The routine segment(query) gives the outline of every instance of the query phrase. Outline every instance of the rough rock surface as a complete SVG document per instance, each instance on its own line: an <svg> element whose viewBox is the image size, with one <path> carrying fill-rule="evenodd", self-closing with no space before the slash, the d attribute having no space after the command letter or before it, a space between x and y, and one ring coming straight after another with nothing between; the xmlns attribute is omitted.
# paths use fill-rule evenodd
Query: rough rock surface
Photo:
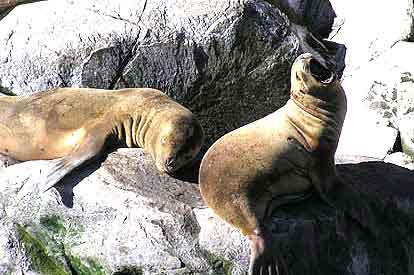
<svg viewBox="0 0 414 275"><path fill-rule="evenodd" d="M328 1L297 0L239 1L234 0L218 1L198 0L136 1L88 0L55 0L17 7L0 21L0 91L13 91L19 94L31 93L59 86L82 86L108 88L135 86L152 86L163 90L198 114L207 133L208 143L221 134L275 110L287 100L289 86L289 68L294 58L303 51L319 52L323 46L310 36L307 29L312 30L316 37L327 37L335 13ZM249 243L235 230L218 219L202 202L196 182L197 169L190 168L176 179L158 173L151 159L139 149L123 149L113 153L100 165L93 165L76 170L54 189L40 194L37 189L53 162L40 161L17 164L0 170L0 274L245 274L248 266ZM366 28L363 39L355 39L355 35L366 22L366 10L360 2L331 1L338 14L336 41L345 42L350 50L343 84L350 100L345 132L340 141L346 141L343 152L337 156L338 165L339 177L360 190L377 214L379 238L374 239L351 219L326 205L316 196L307 201L277 210L269 221L274 225L274 237L280 242L280 251L293 274L356 275L398 274L414 274L414 207L413 172L381 160L410 167L409 158L402 154L387 156L394 149L399 136L407 153L412 136L411 115L412 66L408 68L411 43L398 40L413 41L413 2L403 0L396 3L367 1L368 5L382 6L386 12L379 13ZM328 42L324 45L337 60L337 69L341 71L345 48ZM391 31L383 31L381 22L391 27ZM366 78L367 72L383 70ZM399 20L384 20L388 15ZM0 159L0 163L11 164L8 160Z"/></svg>
<svg viewBox="0 0 414 275"><path fill-rule="evenodd" d="M332 30L332 25L333 25L336 14L329 0L267 0L286 13L291 21L297 24L305 26L314 34L318 35L320 37L327 38Z"/></svg>
<svg viewBox="0 0 414 275"><path fill-rule="evenodd" d="M247 242L238 232L217 218L203 203L192 173L183 173L175 179L158 173L152 160L139 149L122 149L113 153L100 165L85 167L66 177L63 184L42 194L38 194L35 187L50 167L51 162L43 161L20 163L1 170L0 199L0 273L24 274L68 274L72 271L86 270L86 274L245 274L248 264L249 247ZM280 243L280 250L293 274L357 275L392 274L411 274L414 267L412 260L414 250L413 227L414 207L413 172L395 165L379 162L367 162L358 164L346 164L338 166L340 177L357 188L378 211L380 237L375 240L352 220L326 205L316 196L307 201L283 208L275 212L271 220L274 226L274 236Z"/></svg>
<svg viewBox="0 0 414 275"><path fill-rule="evenodd" d="M413 146L410 139L414 137L413 121L409 114L409 110L413 107L410 98L410 93L414 88L414 83L410 80L414 74L413 62L410 57L413 51L414 17L414 3L410 0L403 0L396 2L376 1L370 0L361 2L332 0L332 5L338 17L335 20L334 29L330 36L333 41L345 44L347 48L346 65L342 85L347 93L348 101L348 112L344 127L339 149L342 154L361 155L383 159L388 154L393 152L394 143L400 142L397 138L399 132L405 148L404 152L408 153ZM375 12L366 13L370 10L375 10Z"/></svg>
<svg viewBox="0 0 414 275"><path fill-rule="evenodd" d="M0 22L0 44L4 47L0 54L0 74L1 84L18 94L25 94L60 86L75 86L108 88L148 86L161 89L197 114L206 132L207 145L223 134L276 110L285 103L289 95L290 67L295 57L304 51L318 52L320 45L310 38L306 30L292 25L285 14L266 1L236 0L160 1L129 1L95 0L84 1L76 0L59 0L42 2L18 7ZM322 15L312 28L330 30L335 15L329 4L315 4L305 18L317 13ZM329 54L340 63L344 56L343 47L330 43Z"/></svg>
<svg viewBox="0 0 414 275"><path fill-rule="evenodd" d="M414 170L414 158L402 152L397 152L387 156L384 160L384 162L391 163L408 169L413 170Z"/></svg>

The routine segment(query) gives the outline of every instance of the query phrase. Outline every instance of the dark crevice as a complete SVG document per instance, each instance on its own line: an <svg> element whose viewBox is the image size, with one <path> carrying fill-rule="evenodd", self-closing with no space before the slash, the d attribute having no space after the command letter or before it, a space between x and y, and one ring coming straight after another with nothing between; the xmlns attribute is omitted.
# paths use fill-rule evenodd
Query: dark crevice
<svg viewBox="0 0 414 275"><path fill-rule="evenodd" d="M70 273L73 275L80 275L73 266L69 256L66 254L65 249L66 248L62 247L62 252L64 259L64 260L66 264L69 269Z"/></svg>
<svg viewBox="0 0 414 275"><path fill-rule="evenodd" d="M392 148L388 153L389 154L395 153L398 152L403 152L401 137L401 135L399 131L398 132L398 133L394 144Z"/></svg>

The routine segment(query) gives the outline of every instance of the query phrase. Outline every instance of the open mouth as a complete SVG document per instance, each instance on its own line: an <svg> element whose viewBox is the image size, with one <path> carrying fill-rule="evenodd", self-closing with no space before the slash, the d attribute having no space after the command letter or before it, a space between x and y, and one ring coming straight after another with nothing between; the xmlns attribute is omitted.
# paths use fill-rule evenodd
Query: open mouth
<svg viewBox="0 0 414 275"><path fill-rule="evenodd" d="M309 62L309 69L311 74L320 82L325 84L329 84L333 82L335 79L335 73L334 73L326 68L315 59L313 57Z"/></svg>

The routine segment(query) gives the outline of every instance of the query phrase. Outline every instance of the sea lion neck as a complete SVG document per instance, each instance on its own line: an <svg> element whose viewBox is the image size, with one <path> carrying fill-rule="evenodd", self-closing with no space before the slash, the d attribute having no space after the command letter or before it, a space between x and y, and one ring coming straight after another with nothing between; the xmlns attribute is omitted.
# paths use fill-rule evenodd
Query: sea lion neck
<svg viewBox="0 0 414 275"><path fill-rule="evenodd" d="M129 110L125 110L125 105L123 111L119 111L119 115L116 119L112 128L112 132L113 136L118 144L123 144L130 148L136 147L145 148L152 154L153 148L147 148L149 139L151 139L157 131L153 128L152 122L158 111L154 108L149 107L136 109L138 108L131 106Z"/></svg>
<svg viewBox="0 0 414 275"><path fill-rule="evenodd" d="M306 112L322 120L326 119L328 117L337 111L338 107L335 99L334 102L329 101L321 99L309 94L303 92L299 90L291 90L290 95L291 100L300 108Z"/></svg>
<svg viewBox="0 0 414 275"><path fill-rule="evenodd" d="M291 98L288 102L287 115L289 121L297 131L299 136L303 138L302 143L307 150L312 152L330 150L336 151L337 144L341 130L346 111L346 101L341 102L341 98L334 98L332 103L308 94L306 94L300 91L295 91L291 90Z"/></svg>

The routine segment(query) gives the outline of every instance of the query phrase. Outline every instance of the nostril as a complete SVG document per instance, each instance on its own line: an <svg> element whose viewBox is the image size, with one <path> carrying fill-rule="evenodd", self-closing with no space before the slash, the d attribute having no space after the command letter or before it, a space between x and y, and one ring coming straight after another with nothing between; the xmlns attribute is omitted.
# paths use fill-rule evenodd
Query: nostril
<svg viewBox="0 0 414 275"><path fill-rule="evenodd" d="M175 158L173 157L169 157L171 158L167 158L167 160L165 162L166 166L168 167L172 166L175 161Z"/></svg>

